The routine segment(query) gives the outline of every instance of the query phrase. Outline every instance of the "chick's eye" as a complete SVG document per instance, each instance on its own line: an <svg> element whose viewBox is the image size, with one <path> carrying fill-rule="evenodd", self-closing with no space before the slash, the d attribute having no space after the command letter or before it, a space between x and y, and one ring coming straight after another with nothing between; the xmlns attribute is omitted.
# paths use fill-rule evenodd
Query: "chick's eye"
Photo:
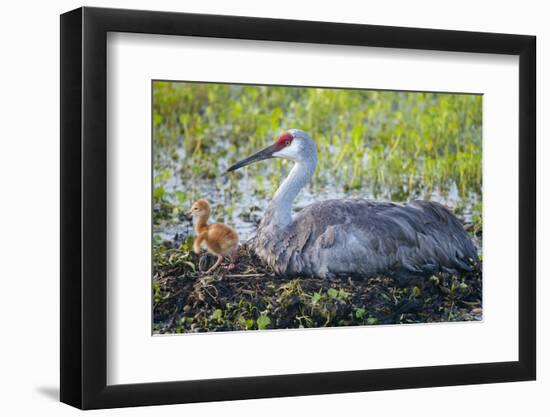
<svg viewBox="0 0 550 417"><path fill-rule="evenodd" d="M289 146L291 143L291 141L290 140L286 140L285 142L285 146Z"/></svg>

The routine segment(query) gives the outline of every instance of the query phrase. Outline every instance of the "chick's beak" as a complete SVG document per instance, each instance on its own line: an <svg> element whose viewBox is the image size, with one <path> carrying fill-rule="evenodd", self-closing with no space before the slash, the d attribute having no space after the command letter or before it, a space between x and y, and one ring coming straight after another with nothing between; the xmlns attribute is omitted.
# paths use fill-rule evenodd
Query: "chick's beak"
<svg viewBox="0 0 550 417"><path fill-rule="evenodd" d="M184 213L184 215L187 220L191 220L192 218L192 209L189 209L188 211Z"/></svg>

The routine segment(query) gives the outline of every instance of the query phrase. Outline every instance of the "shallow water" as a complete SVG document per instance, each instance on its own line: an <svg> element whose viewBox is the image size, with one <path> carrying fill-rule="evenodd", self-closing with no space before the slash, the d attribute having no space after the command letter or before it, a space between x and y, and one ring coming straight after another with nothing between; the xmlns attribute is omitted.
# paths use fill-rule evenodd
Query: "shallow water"
<svg viewBox="0 0 550 417"><path fill-rule="evenodd" d="M288 171L289 165L281 172L274 172L273 168L265 166L265 174L261 181L244 169L237 174L223 175L212 178L185 178L185 168L175 162L171 168L173 175L164 184L166 199L176 207L179 215L173 216L168 220L155 222L154 231L155 239L172 241L177 234L180 240L193 234L192 222L184 218L181 213L187 211L195 199L206 198L214 208L210 222L222 222L230 225L236 229L242 243L252 237L259 222L271 199L272 179L281 182ZM311 203L330 199L351 198L364 198L385 201L392 201L392 192L388 190L373 190L367 183L360 189L345 191L337 176L332 176L330 181L320 187L316 187L315 176L310 185L301 190L294 203L294 210L298 211ZM478 195L472 192L468 198L460 198L456 184L452 183L447 192L436 192L426 193L421 190L415 190L405 201L420 199L435 201L446 205L458 216L465 225L471 224L478 200ZM226 158L218 159L219 171L223 172L228 165ZM175 197L178 192L193 197L184 202L180 201ZM472 236L474 242L481 254L481 237ZM181 160L184 160L184 153L180 151Z"/></svg>

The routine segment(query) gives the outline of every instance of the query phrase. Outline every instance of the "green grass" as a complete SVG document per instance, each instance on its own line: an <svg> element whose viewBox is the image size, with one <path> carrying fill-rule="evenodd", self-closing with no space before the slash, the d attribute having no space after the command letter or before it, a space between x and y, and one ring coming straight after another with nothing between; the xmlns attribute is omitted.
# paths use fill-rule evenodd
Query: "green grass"
<svg viewBox="0 0 550 417"><path fill-rule="evenodd" d="M344 196L349 195L404 201L415 198L450 200L453 208L459 211L466 209L476 216L481 205L482 165L481 141L482 123L482 97L477 95L254 86L190 83L155 82L153 90L154 200L158 206L167 201L177 208L170 216L177 216L181 208L207 193L219 206L216 213L220 220L229 221L249 205L262 208L288 168L287 161L275 160L253 165L246 169L247 182L233 176L228 178L220 176L229 165L269 144L276 135L289 128L303 129L315 139L319 155L318 168L309 189L310 195ZM244 194L248 204L241 205Z"/></svg>

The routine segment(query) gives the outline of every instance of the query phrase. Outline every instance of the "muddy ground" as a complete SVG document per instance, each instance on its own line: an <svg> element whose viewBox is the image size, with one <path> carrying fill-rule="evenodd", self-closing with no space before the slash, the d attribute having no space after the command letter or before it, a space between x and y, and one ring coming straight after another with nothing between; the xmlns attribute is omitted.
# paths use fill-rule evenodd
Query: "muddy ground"
<svg viewBox="0 0 550 417"><path fill-rule="evenodd" d="M154 260L156 273L153 278L153 330L154 334L267 329L281 329L336 326L445 322L452 321L473 321L482 319L482 300L481 271L459 276L439 274L405 287L399 286L391 277L355 278L348 277L330 280L307 277L277 277L257 259L246 246L241 246L236 268L230 271L221 268L212 275L205 275L205 271L214 259L205 253L199 256L190 251L187 244L177 245L165 243L155 249Z"/></svg>

